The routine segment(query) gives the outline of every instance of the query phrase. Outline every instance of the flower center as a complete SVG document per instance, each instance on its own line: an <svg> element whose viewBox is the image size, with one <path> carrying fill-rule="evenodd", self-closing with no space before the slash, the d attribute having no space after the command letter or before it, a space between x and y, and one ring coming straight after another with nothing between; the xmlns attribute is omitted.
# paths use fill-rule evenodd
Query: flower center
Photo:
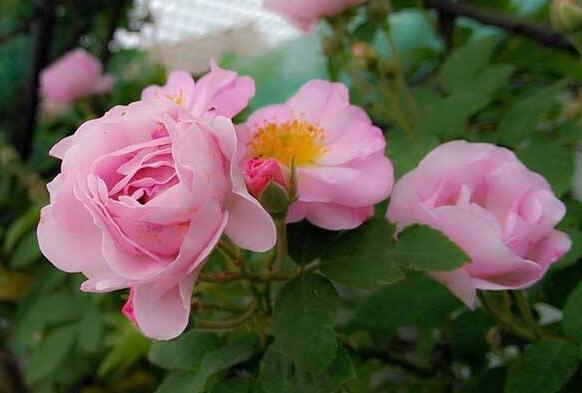
<svg viewBox="0 0 582 393"><path fill-rule="evenodd" d="M174 103L179 106L183 106L184 104L185 99L183 93L184 92L180 89L178 93L173 95L166 95L167 98Z"/></svg>
<svg viewBox="0 0 582 393"><path fill-rule="evenodd" d="M251 140L248 144L252 158L262 158L260 159L272 158L289 167L290 167L293 161L295 165L301 165L312 164L320 156L325 152L323 129L313 124L303 120L296 119L283 123L275 123L277 122L266 123L256 130Z"/></svg>

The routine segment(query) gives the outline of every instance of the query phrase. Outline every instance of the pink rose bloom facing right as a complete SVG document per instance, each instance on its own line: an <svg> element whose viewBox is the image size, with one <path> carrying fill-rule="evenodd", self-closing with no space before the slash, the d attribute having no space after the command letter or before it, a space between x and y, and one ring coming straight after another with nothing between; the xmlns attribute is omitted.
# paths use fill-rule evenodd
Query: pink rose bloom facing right
<svg viewBox="0 0 582 393"><path fill-rule="evenodd" d="M93 94L102 93L111 89L114 83L113 77L109 75L103 75L102 65L98 59L82 49L75 49L62 57L41 72L40 79L40 92L42 97L51 105L66 105L75 100Z"/></svg>
<svg viewBox="0 0 582 393"><path fill-rule="evenodd" d="M444 233L470 256L470 262L457 270L450 272L433 272L431 276L442 283L471 308L475 306L477 289L488 290L518 289L530 286L542 278L549 266L569 250L571 242L566 234L553 228L565 215L565 206L553 193L549 185L543 177L527 169L510 150L490 144L454 141L439 146L426 156L418 167L400 179L395 186L387 215L390 221L396 222L399 230L411 224L425 224Z"/></svg>
<svg viewBox="0 0 582 393"><path fill-rule="evenodd" d="M296 26L305 32L309 32L314 26L320 18L324 17L333 16L348 8L365 2L367 0L265 0L264 6L280 14L286 18Z"/></svg>

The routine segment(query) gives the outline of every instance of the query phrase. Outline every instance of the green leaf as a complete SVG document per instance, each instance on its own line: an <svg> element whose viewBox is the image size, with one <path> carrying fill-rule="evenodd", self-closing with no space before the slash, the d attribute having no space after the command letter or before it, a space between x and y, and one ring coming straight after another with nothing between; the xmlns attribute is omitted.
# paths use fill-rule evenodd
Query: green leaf
<svg viewBox="0 0 582 393"><path fill-rule="evenodd" d="M336 291L332 284L324 277L314 274L306 274L286 283L279 293L276 300L273 321L275 337L282 352L299 366L309 372L323 371L333 360L337 350L337 341L332 328L335 322L339 306L339 299Z"/></svg>
<svg viewBox="0 0 582 393"><path fill-rule="evenodd" d="M576 370L578 362L577 355L577 349L574 344L562 341L554 340L550 341L540 341L533 344L525 350L523 354L509 369L505 387L504 393L556 393L565 385Z"/></svg>
<svg viewBox="0 0 582 393"><path fill-rule="evenodd" d="M13 222L7 230L4 239L3 249L5 253L10 253L14 248L18 242L29 230L37 225L40 217L40 208L36 206L32 206L28 211Z"/></svg>
<svg viewBox="0 0 582 393"><path fill-rule="evenodd" d="M82 318L79 325L79 330L81 333L79 337L79 347L85 351L90 352L98 350L102 344L105 330L105 322L102 314L96 306L92 306L87 309Z"/></svg>
<svg viewBox="0 0 582 393"><path fill-rule="evenodd" d="M483 374L479 375L468 382L459 393L498 393L502 392L506 377L506 369L501 367L498 367L486 370Z"/></svg>
<svg viewBox="0 0 582 393"><path fill-rule="evenodd" d="M117 369L127 367L148 353L151 343L149 339L144 336L132 325L128 322L124 321L122 329L114 339L113 346L111 350L103 360L98 369L98 375L103 376Z"/></svg>
<svg viewBox="0 0 582 393"><path fill-rule="evenodd" d="M374 288L384 284L393 283L405 277L402 271L395 263L388 254L391 247L393 228L384 217L370 220L355 230L344 233L321 257L322 263L320 268L322 272L333 280L345 285L358 288Z"/></svg>
<svg viewBox="0 0 582 393"><path fill-rule="evenodd" d="M493 322L489 315L482 310L468 311L464 312L455 318L452 323L450 343L453 355L455 359L463 361L469 364L479 364L485 361L485 356L489 350L489 345L486 339L486 334L493 325Z"/></svg>
<svg viewBox="0 0 582 393"><path fill-rule="evenodd" d="M575 150L571 147L563 145L560 141L555 141L545 138L533 138L518 148L515 152L518 156L529 169L539 173L546 178L551 185L556 194L560 196L569 190L575 166L574 156Z"/></svg>
<svg viewBox="0 0 582 393"><path fill-rule="evenodd" d="M408 228L399 235L399 240L394 244L392 240L393 228L384 217L370 220L355 230L343 234L327 251L322 257L321 271L334 280L348 286L363 288L374 288L381 285L395 282L403 278L402 268L435 271L447 271L457 269L470 259L459 248L440 232L424 226L415 225ZM422 243L422 247L417 246Z"/></svg>
<svg viewBox="0 0 582 393"><path fill-rule="evenodd" d="M287 225L288 247L290 256L297 264L302 265L308 264L321 256L322 254L339 235L338 231L328 231L310 224L307 220L300 221L302 222Z"/></svg>
<svg viewBox="0 0 582 393"><path fill-rule="evenodd" d="M469 257L454 243L442 233L429 227L420 225L412 225L399 234L398 240L394 246L388 252L389 256L397 263L414 269L430 271L449 271L454 270L460 267L465 263L469 261Z"/></svg>
<svg viewBox="0 0 582 393"><path fill-rule="evenodd" d="M153 364L169 370L191 370L199 366L203 357L218 346L218 337L214 334L195 331L196 330L192 330L173 340L164 342L154 342L149 353L148 358Z"/></svg>
<svg viewBox="0 0 582 393"><path fill-rule="evenodd" d="M19 241L12 254L10 257L10 267L17 269L24 268L29 266L40 258L41 254L38 244L36 231L31 231Z"/></svg>
<svg viewBox="0 0 582 393"><path fill-rule="evenodd" d="M348 326L355 329L362 328L388 335L395 334L397 327L413 325L420 326L427 328L437 326L456 309L461 305L458 299L451 294L445 287L430 278L425 274L417 273L411 275L399 283L382 287L360 301Z"/></svg>
<svg viewBox="0 0 582 393"><path fill-rule="evenodd" d="M233 366L248 360L254 355L258 348L258 340L253 336L247 336L242 339L234 341L206 354L203 358L199 366L195 371L189 372L179 372L170 374L157 389L155 393L201 393L206 391L206 386L209 380L212 376Z"/></svg>
<svg viewBox="0 0 582 393"><path fill-rule="evenodd" d="M227 380L219 382L211 391L213 393L259 393L253 389L256 383L253 379L249 378L232 378Z"/></svg>
<svg viewBox="0 0 582 393"><path fill-rule="evenodd" d="M277 351L276 345L271 345L261 360L259 372L259 381L265 392L274 393L335 393L342 384L354 378L355 374L350 358L344 349L340 347L334 360L324 371L316 373L309 373L296 366L293 362L289 361L286 357Z"/></svg>
<svg viewBox="0 0 582 393"><path fill-rule="evenodd" d="M516 146L529 134L533 133L536 129L539 122L556 103L559 93L563 90L564 82L560 81L549 86L542 88L513 104L501 119L497 131L498 138L501 143L512 146Z"/></svg>
<svg viewBox="0 0 582 393"><path fill-rule="evenodd" d="M425 155L438 146L439 142L438 138L433 134L424 134L417 132L412 136L407 135L406 133L400 130L394 130L394 132L390 132L387 138L387 154L394 166L396 180L411 170L415 168Z"/></svg>
<svg viewBox="0 0 582 393"><path fill-rule="evenodd" d="M582 282L576 288L569 296L564 309L563 320L562 322L565 333L570 336L582 337Z"/></svg>
<svg viewBox="0 0 582 393"><path fill-rule="evenodd" d="M453 52L449 58L444 62L439 73L439 78L441 86L449 93L456 91L463 91L467 89L467 85L473 82L475 77L479 72L488 62L495 47L497 40L496 38L487 38L485 39L475 40L471 41Z"/></svg>
<svg viewBox="0 0 582 393"><path fill-rule="evenodd" d="M56 329L49 334L35 350L32 354L27 367L27 378L30 383L35 383L48 376L59 367L66 358L76 339L78 332L77 326L68 325L63 327Z"/></svg>

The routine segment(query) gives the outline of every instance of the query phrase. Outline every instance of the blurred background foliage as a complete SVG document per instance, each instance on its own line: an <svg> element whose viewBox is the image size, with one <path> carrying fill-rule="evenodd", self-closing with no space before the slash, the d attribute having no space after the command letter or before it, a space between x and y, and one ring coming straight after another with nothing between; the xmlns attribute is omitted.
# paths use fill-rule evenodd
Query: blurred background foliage
<svg viewBox="0 0 582 393"><path fill-rule="evenodd" d="M60 273L41 257L35 233L40 207L48 201L44 185L58 171L58 162L46 155L53 143L72 132L86 119L101 115L109 107L138 99L143 86L164 83L165 71L140 51L115 48L110 43L115 28L140 29L127 21L131 1L82 0L38 1L0 0L0 393L83 393L132 392L295 393L374 392L437 393L441 392L580 393L582 349L567 341L541 341L531 345L503 330L482 310L468 311L442 287L416 272L406 280L373 290L356 290L337 285L339 299L331 323L343 344L332 363L322 370L304 370L283 356L272 343L272 327L262 314L237 329L216 333L193 329L169 343L151 343L118 312L127 294L84 294L78 289L83 277ZM575 241L572 251L552 268L544 280L529 292L529 299L548 330L579 337L582 333L582 206L571 190L576 154L582 134L582 62L565 35L547 43L520 30L496 26L437 8L438 1L378 1L352 9L320 26L315 33L249 58L225 52L220 64L256 79L257 94L246 113L266 104L283 101L308 79L319 78L338 80L348 84L353 101L364 108L387 134L388 152L400 177L440 142L458 138L491 142L512 148L529 167L544 175L569 208L561 227ZM28 89L39 45L50 38L46 62L80 45L100 58L119 81L111 93L78 101L65 115L52 117L39 112L26 148L22 148L23 116L31 114ZM239 282L228 286L200 283L194 298L197 319L219 319L244 312L242 299L249 289ZM477 10L536 26L549 24L549 2L544 0L463 1ZM298 249L320 257L331 236L306 224L294 224L288 230L307 234L298 244L291 242L292 263L302 263ZM35 35L43 4L54 5L52 38ZM218 253L212 257L206 271L219 271L225 262Z"/></svg>

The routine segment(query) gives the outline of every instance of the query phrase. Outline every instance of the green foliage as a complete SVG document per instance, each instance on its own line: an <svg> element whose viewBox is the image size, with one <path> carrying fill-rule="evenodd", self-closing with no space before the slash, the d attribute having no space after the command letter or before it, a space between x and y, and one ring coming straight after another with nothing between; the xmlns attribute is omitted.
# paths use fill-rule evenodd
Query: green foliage
<svg viewBox="0 0 582 393"><path fill-rule="evenodd" d="M436 327L450 316L450 313L460 306L460 302L445 288L423 274L415 274L395 284L382 287L362 299L355 309L353 317L349 323L350 329L365 329L388 336L395 334L399 327L415 325L426 327Z"/></svg>
<svg viewBox="0 0 582 393"><path fill-rule="evenodd" d="M319 275L311 274L302 276L287 283L281 290L277 297L273 319L276 342L280 351L299 366L309 372L316 372L327 368L333 360L337 351L338 345L332 328L335 322L339 305L339 299L336 291L331 282Z"/></svg>
<svg viewBox="0 0 582 393"><path fill-rule="evenodd" d="M247 360L253 356L257 348L258 344L255 337L250 336L225 344L225 345L209 351L200 358L199 364L194 371L186 372L174 372L170 374L166 378L156 391L156 393L204 393L211 377L218 373Z"/></svg>
<svg viewBox="0 0 582 393"><path fill-rule="evenodd" d="M188 370L196 368L207 353L218 348L218 339L215 334L207 333L203 333L192 330L176 339L166 342L155 342L152 346L148 358L152 363L168 370Z"/></svg>
<svg viewBox="0 0 582 393"><path fill-rule="evenodd" d="M582 337L582 284L579 284L569 296L564 309L563 327L566 334L576 337Z"/></svg>
<svg viewBox="0 0 582 393"><path fill-rule="evenodd" d="M260 384L264 392L275 393L294 393L298 392L307 393L335 393L341 385L354 378L355 374L349 355L343 349L339 349L331 363L325 368L318 372L309 372L296 365L279 352L276 346L272 345L267 350L262 359L260 364L259 379Z"/></svg>
<svg viewBox="0 0 582 393"><path fill-rule="evenodd" d="M66 358L73 345L76 338L79 333L77 327L73 325L66 325L56 329L48 335L34 351L30 359L29 367L31 371L28 375L29 382L34 383L48 376L60 366Z"/></svg>
<svg viewBox="0 0 582 393"><path fill-rule="evenodd" d="M517 149L518 156L530 169L539 173L546 178L551 185L556 194L560 196L566 193L570 187L572 177L574 173L574 159L572 147L564 144L559 141L552 140L549 138L532 138Z"/></svg>
<svg viewBox="0 0 582 393"><path fill-rule="evenodd" d="M321 270L330 278L345 285L361 288L373 288L384 284L396 282L404 277L403 268L419 270L438 271L454 270L468 261L468 257L455 245L441 233L424 226L413 226L404 230L398 237L398 241L392 241L394 234L394 229L384 218L371 220L362 226L339 237L323 256ZM422 248L418 248L418 244L424 244Z"/></svg>
<svg viewBox="0 0 582 393"><path fill-rule="evenodd" d="M556 393L566 384L575 371L578 363L576 346L568 342L552 341L541 341L531 345L526 349L522 357L518 360L510 367L505 387L504 393Z"/></svg>
<svg viewBox="0 0 582 393"><path fill-rule="evenodd" d="M514 147L528 135L535 131L540 121L556 103L558 94L563 90L564 84L562 80L551 85L529 93L523 99L518 101L512 106L508 110L501 119L497 130L500 142Z"/></svg>

